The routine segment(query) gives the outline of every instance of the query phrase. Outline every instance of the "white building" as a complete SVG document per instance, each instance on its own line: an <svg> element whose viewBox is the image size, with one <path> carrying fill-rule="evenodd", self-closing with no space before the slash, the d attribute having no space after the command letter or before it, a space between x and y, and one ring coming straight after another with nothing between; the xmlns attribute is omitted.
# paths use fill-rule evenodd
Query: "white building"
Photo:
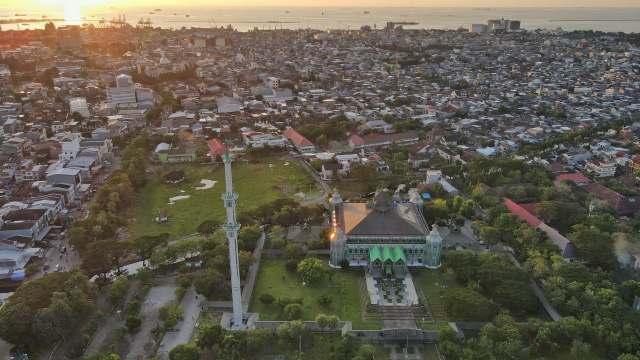
<svg viewBox="0 0 640 360"><path fill-rule="evenodd" d="M118 87L114 88L109 88L107 95L107 100L109 103L120 104L125 104L136 103L136 91L134 87Z"/></svg>
<svg viewBox="0 0 640 360"><path fill-rule="evenodd" d="M58 156L60 160L68 161L76 157L80 149L80 134L69 133L71 134L66 134L60 141L61 147L62 145L62 150Z"/></svg>
<svg viewBox="0 0 640 360"><path fill-rule="evenodd" d="M325 96L325 91L322 89L314 89L310 90L310 96L317 100L320 98Z"/></svg>
<svg viewBox="0 0 640 360"><path fill-rule="evenodd" d="M90 117L91 116L86 99L84 98L74 98L69 101L70 111L70 113L78 112L81 116L82 115L85 119Z"/></svg>
<svg viewBox="0 0 640 360"><path fill-rule="evenodd" d="M265 143L271 146L285 146L285 139L283 136L275 134L252 133L248 133L243 135L244 141L247 146L252 144L252 147L259 148L264 146Z"/></svg>
<svg viewBox="0 0 640 360"><path fill-rule="evenodd" d="M266 81L268 86L273 89L275 89L279 87L279 79L275 77L268 77Z"/></svg>

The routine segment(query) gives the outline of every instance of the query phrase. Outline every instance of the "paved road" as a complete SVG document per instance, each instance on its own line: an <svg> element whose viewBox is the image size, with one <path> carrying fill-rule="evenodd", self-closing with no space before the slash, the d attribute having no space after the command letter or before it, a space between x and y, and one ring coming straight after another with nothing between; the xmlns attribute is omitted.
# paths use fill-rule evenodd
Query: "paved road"
<svg viewBox="0 0 640 360"><path fill-rule="evenodd" d="M320 184L326 193L331 193L331 190L327 183L318 177L316 173L303 161L299 158L296 158L296 162L303 168L315 179L318 184Z"/></svg>
<svg viewBox="0 0 640 360"><path fill-rule="evenodd" d="M10 350L12 346L12 345L2 340L0 340L0 359L5 360L3 359L7 359L8 360L10 356Z"/></svg>
<svg viewBox="0 0 640 360"><path fill-rule="evenodd" d="M200 311L200 301L203 300L202 296L197 295L193 286L188 289L180 304L184 307L184 320L179 322L177 326L178 331L171 331L166 333L162 342L162 345L158 348L157 355L160 360L167 360L169 351L176 347L177 345L188 343L192 333L195 329L195 327Z"/></svg>

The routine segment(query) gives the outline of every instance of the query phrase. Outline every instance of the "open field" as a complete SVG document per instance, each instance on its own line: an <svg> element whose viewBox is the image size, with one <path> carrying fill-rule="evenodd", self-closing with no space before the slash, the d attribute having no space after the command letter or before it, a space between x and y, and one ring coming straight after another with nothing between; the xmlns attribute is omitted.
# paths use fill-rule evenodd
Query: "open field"
<svg viewBox="0 0 640 360"><path fill-rule="evenodd" d="M148 183L136 194L136 203L132 215L135 220L129 229L133 236L166 232L175 237L194 233L198 225L204 220L215 219L223 221L225 211L219 195L225 190L224 166L220 164L202 165L184 163L167 165L156 168L155 174L150 174ZM235 190L240 194L237 211L241 212L246 208L252 208L282 197L287 197L299 200L317 197L322 193L317 187L310 175L295 162L287 162L274 158L264 158L260 163L232 162L232 170ZM162 180L162 176L173 170L181 170L185 172L185 181L177 184L169 184ZM161 211L168 211L169 221L163 224L156 223L155 219ZM217 182L211 188L197 189L205 186L203 179ZM304 197L298 196L299 193L304 193Z"/></svg>
<svg viewBox="0 0 640 360"><path fill-rule="evenodd" d="M304 354L304 359L315 360L323 360L330 359L331 350L329 345L332 344L336 349L340 342L340 334L322 334L314 333L307 339L302 341L302 351ZM299 342L286 343L282 346L274 344L265 348L261 353L263 355L284 355L286 359L299 359ZM381 344L371 344L375 350L374 359L390 359L390 348L386 348Z"/></svg>
<svg viewBox="0 0 640 360"><path fill-rule="evenodd" d="M261 264L252 301L248 312L260 312L260 320L287 320L279 306L272 304L267 307L258 300L263 292L268 292L277 299L281 294L291 297L304 296L302 318L306 321L314 321L317 314L335 315L346 321L352 321L353 328L358 330L373 329L380 329L380 323L362 322L358 284L358 278L364 276L362 267L352 268L347 271L339 270L330 281L326 275L315 283L308 283L303 287L302 282L297 273L291 273L285 269L285 260L275 259L264 259ZM333 302L326 307L317 303L316 297L324 292L333 297ZM345 278L347 289L345 296L346 305L340 306L340 288L335 286L340 284Z"/></svg>

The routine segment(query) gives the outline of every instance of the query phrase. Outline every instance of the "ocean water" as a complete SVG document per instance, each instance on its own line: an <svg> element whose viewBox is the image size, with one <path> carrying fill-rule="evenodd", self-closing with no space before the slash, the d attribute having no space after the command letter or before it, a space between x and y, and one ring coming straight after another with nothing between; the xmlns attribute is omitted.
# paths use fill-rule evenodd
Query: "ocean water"
<svg viewBox="0 0 640 360"><path fill-rule="evenodd" d="M456 29L460 27L467 28L470 23L483 23L487 20L502 18L521 21L521 27L525 29L554 29L559 27L566 31L577 30L595 30L611 32L640 32L640 8L475 8L413 7L343 7L182 7L162 8L160 12L150 6L145 8L104 8L100 10L81 10L81 18L70 21L72 23L93 23L97 26L100 19L111 20L125 14L128 23L134 25L141 19L150 19L155 27L178 29L184 27L202 27L207 28L231 25L240 31L275 28L296 29L358 29L363 25L380 28L384 27L387 21L400 22L414 22L418 25L404 25L408 29ZM24 19L42 18L45 14L50 18L64 18L64 12L60 9L51 8L26 11L15 7L0 9L0 19L15 18L15 13L25 13ZM43 28L45 23L32 23L27 26L20 24L1 24L3 30L32 28Z"/></svg>

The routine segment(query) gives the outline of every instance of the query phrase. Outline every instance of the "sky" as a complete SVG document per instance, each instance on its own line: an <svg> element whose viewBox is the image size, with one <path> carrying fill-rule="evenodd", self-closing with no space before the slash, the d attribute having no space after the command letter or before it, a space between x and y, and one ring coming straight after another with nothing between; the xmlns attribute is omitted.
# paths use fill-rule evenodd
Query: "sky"
<svg viewBox="0 0 640 360"><path fill-rule="evenodd" d="M188 5L193 6L303 6L307 5L367 7L477 7L640 7L640 0L391 0L326 0L319 2L292 0L189 0ZM17 5L24 7L25 11L44 5L66 7L90 7L102 6L107 7L111 6L122 7L165 7L178 6L183 7L187 4L182 0L22 0L17 2L13 0L0 0L0 8L4 5L13 8Z"/></svg>

